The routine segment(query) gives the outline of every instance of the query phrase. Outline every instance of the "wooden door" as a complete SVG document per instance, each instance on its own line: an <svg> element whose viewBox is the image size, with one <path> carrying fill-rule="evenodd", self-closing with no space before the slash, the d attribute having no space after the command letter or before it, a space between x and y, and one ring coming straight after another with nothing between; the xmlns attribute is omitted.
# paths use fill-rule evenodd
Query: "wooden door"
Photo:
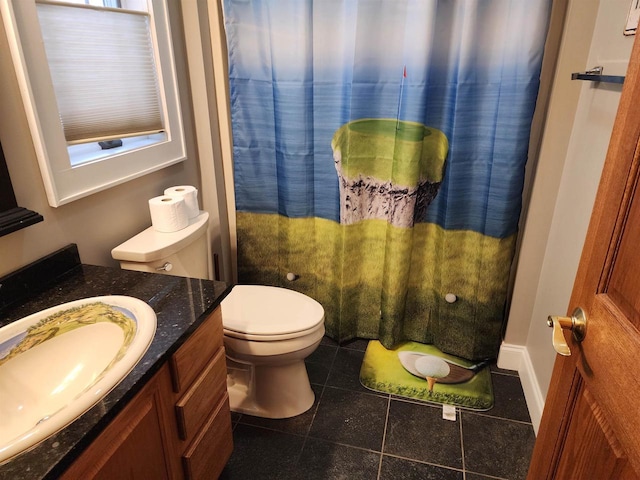
<svg viewBox="0 0 640 480"><path fill-rule="evenodd" d="M528 477L532 480L549 479L611 480L640 479L640 193L638 189L640 156L640 42L636 39L625 81L603 172L569 307L569 312L580 306L587 315L587 328L585 340L578 344L566 330L565 335L571 351L571 357L557 357Z"/></svg>

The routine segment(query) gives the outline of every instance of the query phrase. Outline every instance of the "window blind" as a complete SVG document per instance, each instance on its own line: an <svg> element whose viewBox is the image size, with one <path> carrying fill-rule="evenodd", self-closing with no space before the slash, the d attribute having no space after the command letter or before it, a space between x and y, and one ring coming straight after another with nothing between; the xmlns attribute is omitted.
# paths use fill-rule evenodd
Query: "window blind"
<svg viewBox="0 0 640 480"><path fill-rule="evenodd" d="M157 74L149 23L149 17L146 13L69 4L38 2L37 9L48 62L65 137L69 144L84 143L160 132L164 130Z"/></svg>

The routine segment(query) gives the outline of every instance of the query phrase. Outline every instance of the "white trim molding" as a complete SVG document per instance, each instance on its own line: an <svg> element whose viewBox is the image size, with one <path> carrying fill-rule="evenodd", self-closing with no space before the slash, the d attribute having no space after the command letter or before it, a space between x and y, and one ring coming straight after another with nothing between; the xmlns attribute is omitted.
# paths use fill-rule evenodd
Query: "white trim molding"
<svg viewBox="0 0 640 480"><path fill-rule="evenodd" d="M157 72L164 124L162 138L147 144L143 142L111 150L112 154L104 157L93 156L90 161L77 162L72 160L69 147L64 134L39 23L35 0L0 0L0 19L4 25L28 123L47 198L51 207L57 207L183 161L186 159L186 150L168 13L167 0L146 0L151 18L150 28L156 55Z"/></svg>
<svg viewBox="0 0 640 480"><path fill-rule="evenodd" d="M545 400L536 377L532 362L528 353L526 346L516 345L503 343L500 348L497 364L499 368L518 371L523 390L535 433L537 435L544 407Z"/></svg>

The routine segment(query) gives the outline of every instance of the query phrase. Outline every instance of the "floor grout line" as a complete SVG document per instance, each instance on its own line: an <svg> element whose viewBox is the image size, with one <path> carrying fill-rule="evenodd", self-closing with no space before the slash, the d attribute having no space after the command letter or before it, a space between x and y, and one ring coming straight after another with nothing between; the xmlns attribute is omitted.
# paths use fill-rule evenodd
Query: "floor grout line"
<svg viewBox="0 0 640 480"><path fill-rule="evenodd" d="M456 471L461 473L464 471L460 468L441 464L412 458L390 453L383 454L388 457L391 457L415 463L432 466L444 469Z"/></svg>
<svg viewBox="0 0 640 480"><path fill-rule="evenodd" d="M387 407L382 439L381 445L380 458L379 462L377 479L380 480L381 473L386 439L386 435L388 426L391 401L390 394L387 399Z"/></svg>
<svg viewBox="0 0 640 480"><path fill-rule="evenodd" d="M530 421L525 421L498 416L493 415L489 415L485 413L481 412L475 412L471 410L465 410L465 413L468 414L480 416L487 418L489 418L513 422L520 424L531 426L532 426L532 422Z"/></svg>
<svg viewBox="0 0 640 480"><path fill-rule="evenodd" d="M363 394L370 396L382 398L388 398L390 394L378 393L374 393L371 390L367 391L357 390L350 388L331 385L324 385L327 387L333 389Z"/></svg>
<svg viewBox="0 0 640 480"><path fill-rule="evenodd" d="M460 438L461 452L461 456L463 475L463 480L466 480L466 469L465 454L464 445L463 426L463 422L462 415L458 408L456 408L456 411L459 416L459 424Z"/></svg>
<svg viewBox="0 0 640 480"><path fill-rule="evenodd" d="M302 447L298 456L295 463L297 465L299 462L302 455L311 431L312 427L320 406L324 392L325 387L323 384L320 394L319 398L315 407L315 410L307 428L306 431L303 442Z"/></svg>
<svg viewBox="0 0 640 480"><path fill-rule="evenodd" d="M296 460L294 464L297 469L301 462L305 462L316 457L315 448L316 443L320 442L338 447L345 447L337 450L342 455L355 455L357 459L363 455L371 461L368 467L372 477L381 480L384 459L396 458L389 465L385 463L384 468L396 471L401 465L408 469L410 464L405 462L410 462L416 464L428 465L429 467L418 467L430 471L430 467L439 468L450 471L449 475L454 475L462 480L469 480L472 475L482 476L494 480L507 480L507 479L478 472L469 469L466 463L463 416L468 414L489 419L503 420L517 424L532 426L532 422L508 418L501 416L491 415L490 411L482 411L456 406L456 412L460 421L458 430L461 453L461 468L412 458L390 453L385 453L387 441L393 440L390 430L390 415L391 405L393 401L422 406L442 409L442 404L423 400L397 396L390 394L369 389L365 391L356 389L355 385L350 387L350 382L343 382L341 368L342 360L337 361L341 351L358 352L363 353L362 349L328 345L324 345L333 349L325 351L317 358L324 361L315 362L311 361L306 363L314 364L322 368L315 372L321 374L326 368L326 376L322 383L313 383L314 390L318 389L315 409L309 419L305 419L302 423L293 424L293 431L266 426L244 423L250 416L239 414L233 426L234 432L238 425L275 432L289 436L294 445L301 445L297 454L287 456L290 461ZM317 433L322 435L321 420L325 418L327 411L336 408L329 400L324 398L324 394L331 391L329 389L351 392L355 395L361 393L371 397L377 397L386 399L386 410L382 435L379 451L377 450L334 441L311 434L317 420L319 424ZM517 374L511 374L507 372L490 371L491 375L498 375L519 378ZM333 379L348 386L337 386L329 384L332 374L339 376ZM475 438L473 434L468 432L471 436L467 439L471 442L467 447L472 451L474 444L470 441ZM483 425L481 421L468 418L472 427L476 424ZM375 474L375 457L369 454L379 455L377 469L377 474ZM363 397L352 397L364 402L374 402L374 400L367 400ZM362 452L370 452L368 454L352 452L348 454L349 449L358 450ZM319 417L321 403L325 404L323 414ZM240 432L244 436L252 434L250 430ZM376 399L375 404L380 408L384 404ZM302 452L311 448L304 457ZM512 428L505 424L501 424L506 428ZM444 461L452 460L452 463L458 463L449 458ZM327 475L332 470L326 470ZM331 447L322 447L327 448L331 451ZM297 430L301 433L293 433ZM346 366L351 368L350 363ZM298 440L292 438L297 436ZM330 460L328 465L332 465ZM309 438L313 441L308 442ZM420 411L426 413L428 411Z"/></svg>

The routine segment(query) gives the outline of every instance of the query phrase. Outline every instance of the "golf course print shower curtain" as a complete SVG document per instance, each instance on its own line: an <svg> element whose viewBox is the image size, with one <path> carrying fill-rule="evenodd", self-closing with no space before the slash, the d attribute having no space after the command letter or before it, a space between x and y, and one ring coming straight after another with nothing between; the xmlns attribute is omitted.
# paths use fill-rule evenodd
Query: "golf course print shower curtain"
<svg viewBox="0 0 640 480"><path fill-rule="evenodd" d="M327 334L340 342L355 337L379 339L386 347L408 340L435 345L445 352L470 359L496 356L500 342L510 269L514 253L531 123L538 91L540 71L551 0L223 0L228 48L237 226L239 282L274 285L298 290L318 300L324 307Z"/></svg>

